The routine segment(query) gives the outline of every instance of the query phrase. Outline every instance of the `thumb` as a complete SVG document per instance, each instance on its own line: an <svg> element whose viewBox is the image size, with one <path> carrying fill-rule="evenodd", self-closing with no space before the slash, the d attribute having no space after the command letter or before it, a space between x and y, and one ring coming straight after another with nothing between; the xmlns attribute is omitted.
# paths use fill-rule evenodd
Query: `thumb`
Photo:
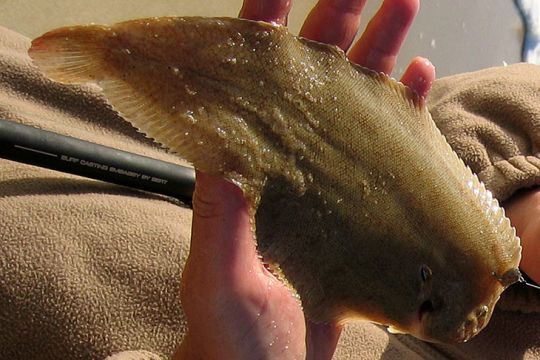
<svg viewBox="0 0 540 360"><path fill-rule="evenodd" d="M208 275L223 280L223 276L244 276L252 268L257 257L255 244L249 212L249 205L243 196L241 189L226 180L197 171L196 178L196 185L193 197L193 211L192 234L190 253L190 263L202 268Z"/></svg>

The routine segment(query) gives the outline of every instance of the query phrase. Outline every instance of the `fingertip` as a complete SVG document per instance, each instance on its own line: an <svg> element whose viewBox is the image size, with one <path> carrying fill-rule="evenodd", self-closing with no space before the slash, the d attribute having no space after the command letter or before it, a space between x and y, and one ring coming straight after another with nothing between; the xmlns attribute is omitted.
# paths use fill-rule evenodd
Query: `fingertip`
<svg viewBox="0 0 540 360"><path fill-rule="evenodd" d="M427 58L421 57L415 57L411 62L405 71L400 81L417 93L420 97L425 98L428 94L436 77L435 67Z"/></svg>
<svg viewBox="0 0 540 360"><path fill-rule="evenodd" d="M419 10L420 6L419 0L385 0L382 7L388 6L390 10L396 13L399 13L404 22L409 23L415 18Z"/></svg>
<svg viewBox="0 0 540 360"><path fill-rule="evenodd" d="M238 210L244 210L247 206L242 190L232 183L220 177L211 175L200 171L196 171L196 182L193 197L193 208L195 215L201 216L207 218L222 216L224 211Z"/></svg>
<svg viewBox="0 0 540 360"><path fill-rule="evenodd" d="M286 25L287 21L287 17L290 11L292 4L292 0L244 0L241 10L240 9L239 17L246 19L258 21L262 21L281 24L282 25Z"/></svg>
<svg viewBox="0 0 540 360"><path fill-rule="evenodd" d="M190 259L196 259L196 266L212 273L223 272L222 276L240 273L251 266L256 258L256 252L251 223L249 204L244 198L242 190L233 184L219 177L196 171L196 184L193 199L193 215L190 254ZM226 273L223 269L227 269Z"/></svg>

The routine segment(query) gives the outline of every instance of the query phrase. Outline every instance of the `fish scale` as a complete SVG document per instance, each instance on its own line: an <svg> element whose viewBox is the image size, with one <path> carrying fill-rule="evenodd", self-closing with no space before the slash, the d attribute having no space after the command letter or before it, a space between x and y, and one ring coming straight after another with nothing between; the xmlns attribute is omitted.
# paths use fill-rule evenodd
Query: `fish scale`
<svg viewBox="0 0 540 360"><path fill-rule="evenodd" d="M433 122L421 99L405 86L388 77L350 63L340 49L293 36L285 28L261 22L229 18L169 17L133 20L109 26L81 26L56 29L34 40L29 52L35 64L51 79L65 83L96 83L114 108L138 129L194 164L197 169L228 179L239 186L250 203L258 250L285 282L297 292L307 316L316 322L343 321L360 317L428 341L465 342L484 328L502 291L519 278L520 243L502 209L468 167L457 157Z"/></svg>

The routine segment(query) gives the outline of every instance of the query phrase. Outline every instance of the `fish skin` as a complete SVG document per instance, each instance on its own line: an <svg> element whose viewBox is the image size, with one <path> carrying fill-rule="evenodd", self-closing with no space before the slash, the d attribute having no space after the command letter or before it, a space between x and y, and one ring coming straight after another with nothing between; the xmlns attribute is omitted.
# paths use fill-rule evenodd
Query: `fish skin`
<svg viewBox="0 0 540 360"><path fill-rule="evenodd" d="M258 248L265 261L273 263L297 292L308 317L318 322L364 318L431 342L465 342L486 326L501 292L519 278L520 242L498 202L455 154L436 127L421 100L411 90L386 76L351 64L338 48L295 37L282 27L254 21L225 18L170 18L137 19L110 26L90 25L53 30L34 40L29 52L36 65L53 80L68 83L96 82L112 106L138 129L192 162L197 169L225 177L239 186L250 202Z"/></svg>

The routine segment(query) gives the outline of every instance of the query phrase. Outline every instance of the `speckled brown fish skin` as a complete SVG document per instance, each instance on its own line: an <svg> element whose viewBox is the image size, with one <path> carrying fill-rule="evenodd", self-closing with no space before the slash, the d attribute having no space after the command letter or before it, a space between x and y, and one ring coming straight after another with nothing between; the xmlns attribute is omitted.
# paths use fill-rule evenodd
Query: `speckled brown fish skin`
<svg viewBox="0 0 540 360"><path fill-rule="evenodd" d="M498 203L449 147L419 100L409 89L385 76L350 64L339 49L291 36L285 28L245 20L222 18L153 18L102 26L73 27L54 30L33 41L30 54L36 65L54 80L67 83L97 83L110 103L132 124L208 173L222 175L240 186L253 206L258 246L266 261L276 263L298 293L308 316L317 321L344 320L357 317L381 323L430 341L455 342L468 340L485 326L502 291L519 277L520 243Z"/></svg>

